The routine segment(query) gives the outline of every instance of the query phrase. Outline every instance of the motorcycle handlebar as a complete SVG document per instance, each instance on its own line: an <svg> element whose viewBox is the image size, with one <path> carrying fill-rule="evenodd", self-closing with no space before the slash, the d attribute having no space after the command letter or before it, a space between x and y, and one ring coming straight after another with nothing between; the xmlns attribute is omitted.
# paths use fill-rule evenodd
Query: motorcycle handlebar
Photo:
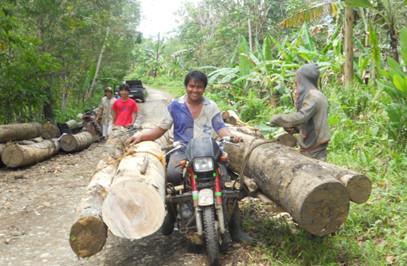
<svg viewBox="0 0 407 266"><path fill-rule="evenodd" d="M185 145L178 141L175 142L169 145L161 147L161 148L163 151L167 151L175 148L179 148L183 146L185 146Z"/></svg>

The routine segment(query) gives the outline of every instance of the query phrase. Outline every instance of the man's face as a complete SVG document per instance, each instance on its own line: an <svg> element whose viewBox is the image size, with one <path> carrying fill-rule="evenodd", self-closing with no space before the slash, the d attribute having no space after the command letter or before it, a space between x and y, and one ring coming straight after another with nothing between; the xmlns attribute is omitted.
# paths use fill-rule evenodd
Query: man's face
<svg viewBox="0 0 407 266"><path fill-rule="evenodd" d="M124 89L122 90L120 90L120 94L121 98L126 99L127 99L129 95L129 91Z"/></svg>
<svg viewBox="0 0 407 266"><path fill-rule="evenodd" d="M203 97L204 89L205 91L204 84L204 83L200 81L190 80L186 87L186 91L188 99L192 101L201 101Z"/></svg>
<svg viewBox="0 0 407 266"><path fill-rule="evenodd" d="M105 94L107 98L111 98L112 96L112 92L110 91L105 91Z"/></svg>

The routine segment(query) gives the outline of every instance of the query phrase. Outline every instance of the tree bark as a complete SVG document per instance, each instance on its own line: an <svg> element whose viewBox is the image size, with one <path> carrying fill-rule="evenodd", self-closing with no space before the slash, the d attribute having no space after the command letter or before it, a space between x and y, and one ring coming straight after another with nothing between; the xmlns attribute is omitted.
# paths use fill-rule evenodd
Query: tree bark
<svg viewBox="0 0 407 266"><path fill-rule="evenodd" d="M75 221L71 228L69 241L72 249L78 257L88 257L94 255L100 251L106 243L107 233L107 227L102 218L102 204L105 199L114 176L116 172L120 157L123 155L125 149L124 142L129 137L131 132L123 127L114 127L103 148L102 158L99 162L88 186L76 210L75 217Z"/></svg>
<svg viewBox="0 0 407 266"><path fill-rule="evenodd" d="M98 135L93 135L89 132L88 131L84 131L76 134L69 134L64 136L60 139L61 149L66 152L74 152L82 150L88 147L94 142L100 139Z"/></svg>
<svg viewBox="0 0 407 266"><path fill-rule="evenodd" d="M46 123L42 125L42 137L45 139L49 139L58 138L61 134L61 133L57 125L50 123Z"/></svg>
<svg viewBox="0 0 407 266"><path fill-rule="evenodd" d="M17 123L19 124L14 124L0 125L0 143L5 143L9 141L14 141L21 140L30 139L38 137L42 135L42 125L39 123Z"/></svg>
<svg viewBox="0 0 407 266"><path fill-rule="evenodd" d="M4 164L8 167L14 168L29 165L46 159L52 156L58 152L60 148L59 142L55 139L50 140L44 140L41 142L24 145L16 143L7 145L3 150L1 154L1 158Z"/></svg>
<svg viewBox="0 0 407 266"><path fill-rule="evenodd" d="M120 164L102 208L103 219L112 233L119 237L130 239L138 239L152 234L160 228L163 222L165 214L165 161L164 154L157 142L149 141L145 141L133 146L128 149L131 154L121 160ZM168 144L168 134L166 133L159 141L164 145ZM145 175L140 171L145 168ZM145 167L145 163L149 164Z"/></svg>
<svg viewBox="0 0 407 266"><path fill-rule="evenodd" d="M268 142L246 135L242 134L232 128L228 128L236 135L241 135L244 139L244 143L239 145L224 144L224 149L230 156L230 165L231 169L240 173L244 164L244 169L243 174L255 180L261 192L287 210L300 227L313 234L319 236L323 236L329 234L338 230L341 225L345 222L349 211L349 195L344 185L337 180L328 172L316 163L314 159L309 158L302 155L295 150L280 144Z"/></svg>

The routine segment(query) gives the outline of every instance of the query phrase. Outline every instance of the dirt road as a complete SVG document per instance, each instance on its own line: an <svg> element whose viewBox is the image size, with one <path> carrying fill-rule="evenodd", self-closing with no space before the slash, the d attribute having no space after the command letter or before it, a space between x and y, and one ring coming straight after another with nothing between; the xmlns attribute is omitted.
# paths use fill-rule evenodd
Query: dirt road
<svg viewBox="0 0 407 266"><path fill-rule="evenodd" d="M144 239L132 241L116 237L109 233L107 243L101 252L87 259L78 259L70 247L68 239L71 225L74 221L74 212L79 201L100 158L103 146L101 141L83 151L71 154L61 153L50 159L25 168L13 170L4 167L0 168L0 265L206 265L206 254L202 252L197 254L188 251L185 239L177 231L168 237L162 236L159 232ZM139 103L140 112L140 122L149 121L153 122L160 118L163 110L170 99L170 95L148 88L149 94L146 103ZM245 247L238 244L234 244L223 258L226 265L234 265L245 260Z"/></svg>

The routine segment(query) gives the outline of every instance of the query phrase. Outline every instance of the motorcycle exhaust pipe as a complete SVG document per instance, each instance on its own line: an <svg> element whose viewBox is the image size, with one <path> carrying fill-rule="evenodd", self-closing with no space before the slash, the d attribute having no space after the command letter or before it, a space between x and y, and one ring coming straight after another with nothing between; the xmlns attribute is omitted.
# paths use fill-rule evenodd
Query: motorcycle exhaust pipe
<svg viewBox="0 0 407 266"><path fill-rule="evenodd" d="M196 224L197 230L197 234L200 236L204 235L203 234L203 229L201 213L201 209L198 207L196 208L195 209Z"/></svg>

